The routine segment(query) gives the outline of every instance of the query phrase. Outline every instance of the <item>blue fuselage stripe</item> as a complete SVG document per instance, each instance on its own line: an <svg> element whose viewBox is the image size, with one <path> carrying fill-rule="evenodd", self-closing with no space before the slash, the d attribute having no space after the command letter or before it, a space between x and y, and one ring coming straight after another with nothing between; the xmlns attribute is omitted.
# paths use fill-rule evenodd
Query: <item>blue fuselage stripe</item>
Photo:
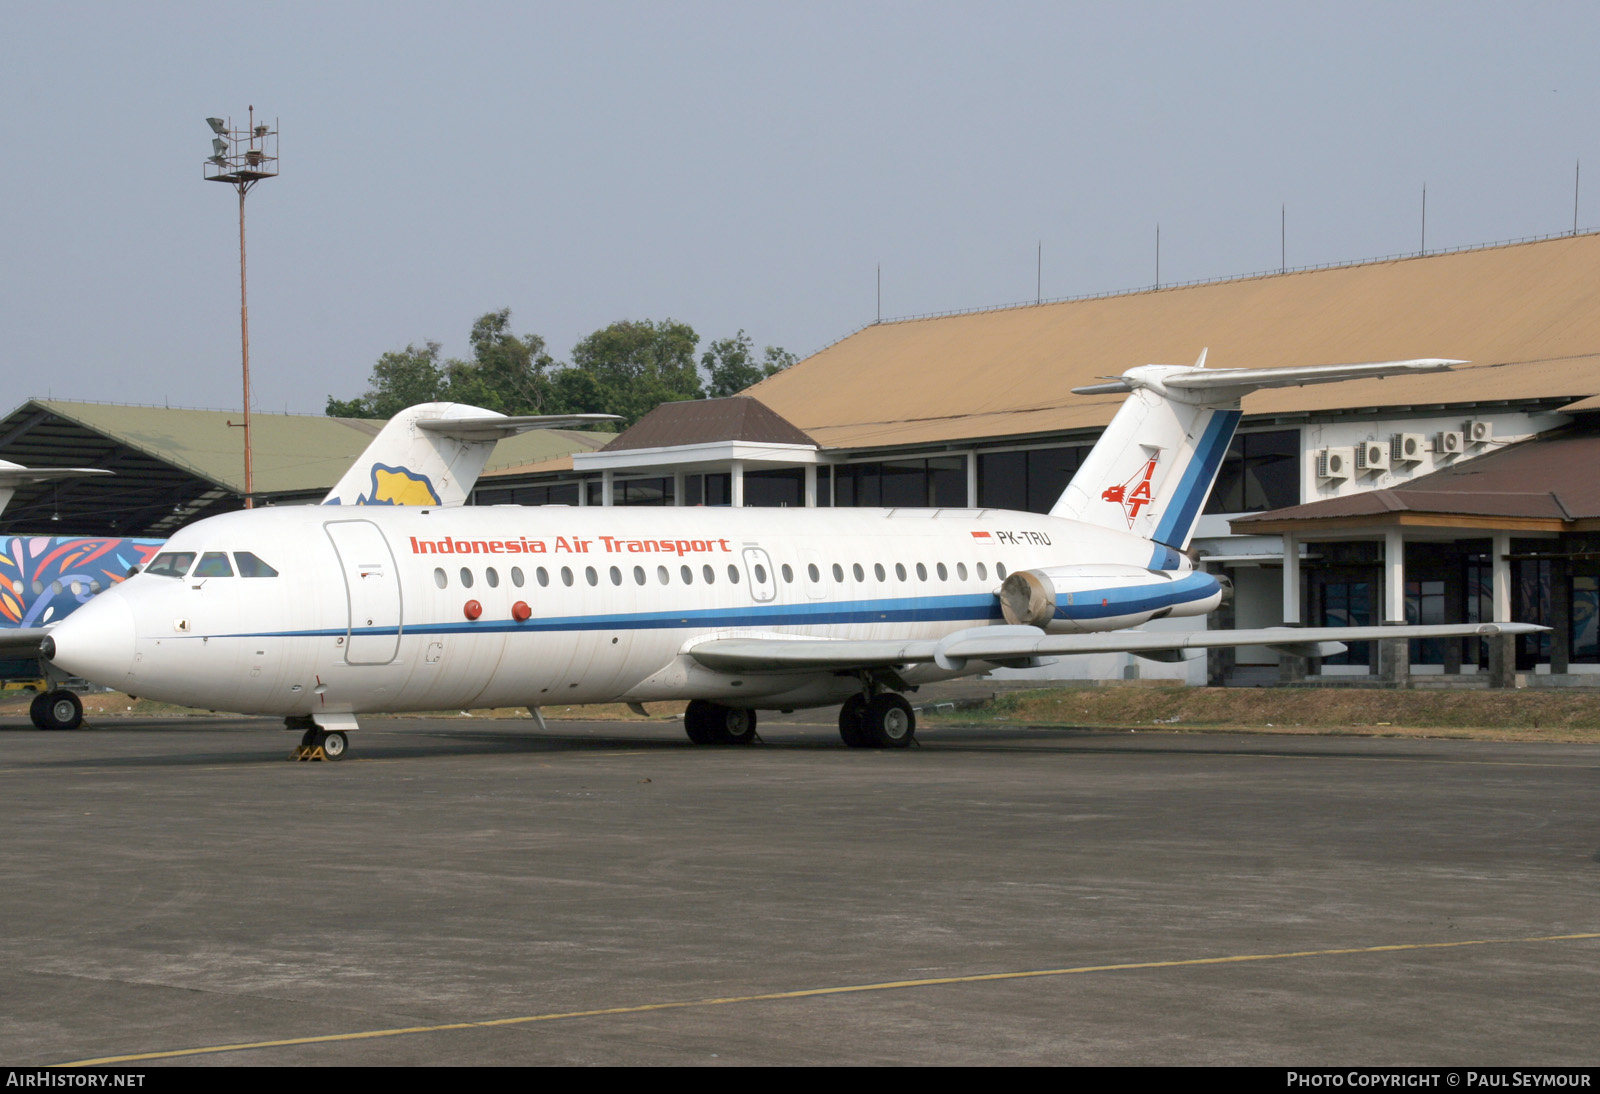
<svg viewBox="0 0 1600 1094"><path fill-rule="evenodd" d="M1214 411L1192 458L1183 471L1180 481L1154 534L1154 539L1159 543L1180 547L1187 536L1225 456L1241 415L1240 411Z"/></svg>
<svg viewBox="0 0 1600 1094"><path fill-rule="evenodd" d="M739 627L770 627L929 622L997 621L1003 618L997 598L990 594L869 600L832 604L766 604L745 607L534 618L522 622L494 620L406 623L399 627L336 628L271 632L243 632L215 637L385 636L400 633L416 635L507 632L536 633L692 628L700 631ZM1056 618L1092 620L1158 610L1210 596L1217 584L1211 575L1194 573L1160 587L1115 587L1075 594L1075 604L1058 606Z"/></svg>

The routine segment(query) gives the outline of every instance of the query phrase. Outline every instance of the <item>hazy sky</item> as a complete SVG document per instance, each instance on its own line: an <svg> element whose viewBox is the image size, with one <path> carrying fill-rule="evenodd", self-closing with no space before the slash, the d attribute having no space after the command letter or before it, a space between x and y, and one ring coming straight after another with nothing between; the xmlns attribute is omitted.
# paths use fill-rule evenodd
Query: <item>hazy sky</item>
<svg viewBox="0 0 1600 1094"><path fill-rule="evenodd" d="M710 341L743 328L757 341L807 355L874 318L876 266L882 263L884 317L1033 299L1038 241L1046 298L1136 287L1154 280L1154 226L1161 224L1163 282L1275 269L1283 204L1291 267L1417 250L1422 185L1427 183L1429 249L1571 229L1575 160L1587 171L1579 224L1600 226L1600 4L578 3L0 3L0 321L9 409L31 395L224 408L239 401L237 209L233 190L201 179L213 113L241 121L250 103L281 124L282 173L249 197L252 364L258 409L320 412L327 397L359 394L378 353L433 338L460 356L476 315L509 305L517 330L544 335L558 360L585 334L618 318L681 319Z"/></svg>

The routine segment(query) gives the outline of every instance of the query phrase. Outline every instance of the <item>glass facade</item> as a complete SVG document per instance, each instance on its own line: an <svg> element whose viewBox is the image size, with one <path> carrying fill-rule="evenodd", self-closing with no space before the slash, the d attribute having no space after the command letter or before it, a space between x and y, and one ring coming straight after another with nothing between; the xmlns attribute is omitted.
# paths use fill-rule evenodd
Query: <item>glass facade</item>
<svg viewBox="0 0 1600 1094"><path fill-rule="evenodd" d="M1262 511L1300 504L1299 477L1300 435L1298 429L1236 435L1231 443L1204 511L1209 514Z"/></svg>
<svg viewBox="0 0 1600 1094"><path fill-rule="evenodd" d="M986 453L977 455L978 506L1046 513L1053 507L1090 450L1089 445Z"/></svg>

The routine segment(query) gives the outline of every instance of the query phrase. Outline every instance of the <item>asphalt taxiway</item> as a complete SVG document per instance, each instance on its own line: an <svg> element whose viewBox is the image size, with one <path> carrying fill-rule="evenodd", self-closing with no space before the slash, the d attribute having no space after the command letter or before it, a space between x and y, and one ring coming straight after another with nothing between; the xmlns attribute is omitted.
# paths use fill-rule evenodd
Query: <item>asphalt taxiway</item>
<svg viewBox="0 0 1600 1094"><path fill-rule="evenodd" d="M846 750L821 715L763 726L763 743L746 748L695 748L676 724L370 720L342 763L286 763L293 738L265 719L112 719L66 734L0 721L0 917L0 1063L20 1066L107 1059L133 1064L798 1064L803 1063L1594 1064L1600 1036L1600 834L1595 807L1600 746L1028 729L923 729L918 749Z"/></svg>

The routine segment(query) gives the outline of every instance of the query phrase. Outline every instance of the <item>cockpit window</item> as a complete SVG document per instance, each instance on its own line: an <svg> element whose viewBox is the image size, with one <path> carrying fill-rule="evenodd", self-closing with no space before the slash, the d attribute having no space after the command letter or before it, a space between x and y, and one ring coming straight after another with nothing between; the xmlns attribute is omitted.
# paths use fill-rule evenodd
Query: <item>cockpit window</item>
<svg viewBox="0 0 1600 1094"><path fill-rule="evenodd" d="M196 556L194 552L161 552L146 568L145 573L177 578L183 577L188 571Z"/></svg>
<svg viewBox="0 0 1600 1094"><path fill-rule="evenodd" d="M233 570L225 552L207 552L201 556L200 562L194 571L193 576L197 578L208 578L229 577L233 576Z"/></svg>
<svg viewBox="0 0 1600 1094"><path fill-rule="evenodd" d="M234 553L239 575L246 578L259 577L274 577L279 576L278 571L252 553L242 551Z"/></svg>

